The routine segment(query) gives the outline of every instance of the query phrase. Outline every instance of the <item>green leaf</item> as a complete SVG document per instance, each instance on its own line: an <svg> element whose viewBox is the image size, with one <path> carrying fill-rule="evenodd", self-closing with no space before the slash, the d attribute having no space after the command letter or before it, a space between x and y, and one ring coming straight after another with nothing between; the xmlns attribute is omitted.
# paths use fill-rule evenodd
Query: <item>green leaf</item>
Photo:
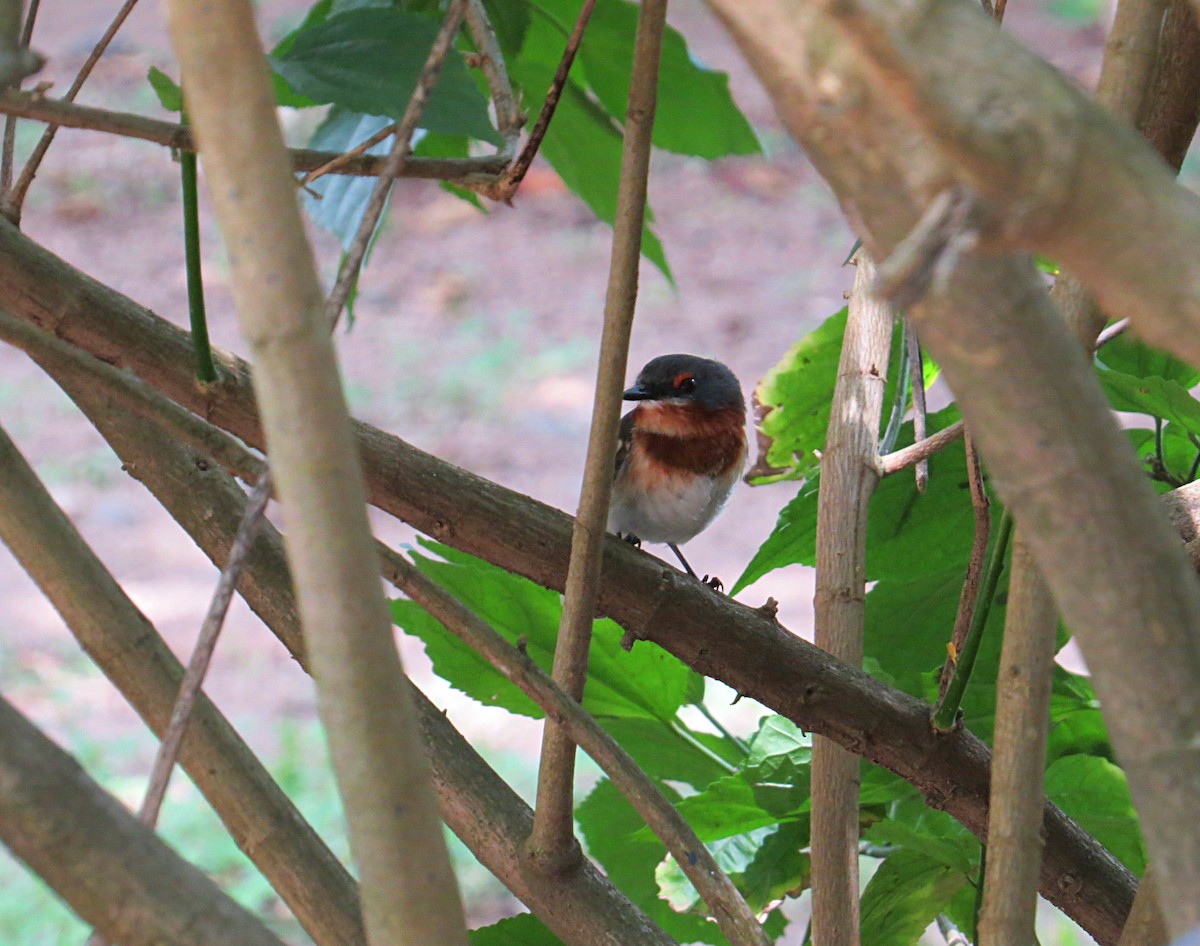
<svg viewBox="0 0 1200 946"><path fill-rule="evenodd" d="M1146 414L1166 420L1195 435L1200 435L1200 402L1191 396L1187 389L1177 381L1155 376L1138 377L1098 365L1097 376L1114 410Z"/></svg>
<svg viewBox="0 0 1200 946"><path fill-rule="evenodd" d="M377 178L329 174L316 180L309 186L319 199L306 190L302 192L302 201L306 211L316 224L337 236L344 252L348 251L360 224ZM311 148L338 153L352 149L392 123L388 118L349 111L339 106L334 106L308 142ZM384 155L388 153L393 139L390 137L368 149L367 154ZM386 213L380 216L380 226L386 217Z"/></svg>
<svg viewBox="0 0 1200 946"><path fill-rule="evenodd" d="M884 860L864 890L861 901L861 941L877 946L915 946L925 929L968 881L962 872L928 857L920 851L904 849L893 853Z"/></svg>
<svg viewBox="0 0 1200 946"><path fill-rule="evenodd" d="M970 498L963 444L959 441L943 449L930 460L928 486L924 493L918 491L912 473L901 472L882 479L871 500L869 510L866 571L868 580L917 577L956 567L965 569L974 533L974 513ZM815 565L816 524L820 482L819 472L803 484L796 497L781 510L775 528L732 587L731 594L735 594L773 570L793 564ZM937 432L960 418L957 409L952 406L928 417L929 431ZM912 423L903 427L900 444L912 443Z"/></svg>
<svg viewBox="0 0 1200 946"><path fill-rule="evenodd" d="M760 719L758 730L750 741L746 767L754 769L755 777L764 780L793 780L806 775L806 770L811 765L812 738L786 717L770 714Z"/></svg>
<svg viewBox="0 0 1200 946"><path fill-rule="evenodd" d="M414 564L513 644L523 639L528 656L550 673L561 610L560 596L527 580L465 554L431 542L421 543L446 561L413 554ZM692 671L676 658L657 647L640 646L628 653L619 646L623 632L612 620L595 621L583 707L597 717L609 716L670 721L694 690ZM499 672L410 601L393 602L393 616L397 623L423 640L437 674L484 705L498 705L524 715L540 717L542 712Z"/></svg>
<svg viewBox="0 0 1200 946"><path fill-rule="evenodd" d="M658 94L652 143L669 151L712 159L733 154L752 154L761 151L756 135L728 92L728 75L703 68L692 58L684 38L668 25L663 36ZM599 0L589 22L586 39L579 53L592 90L609 113L622 121L627 108L638 7L623 0ZM573 18L580 4L567 0L542 0L543 4L566 18Z"/></svg>
<svg viewBox="0 0 1200 946"><path fill-rule="evenodd" d="M349 10L296 33L284 51L271 57L272 68L297 92L317 102L338 104L352 111L401 119L438 29L434 22L396 8L369 7ZM502 142L487 116L487 102L467 70L461 53L450 51L421 117L421 126L432 131L463 135L498 144Z"/></svg>
<svg viewBox="0 0 1200 946"><path fill-rule="evenodd" d="M708 850L722 870L736 882L736 877L745 871L758 853L765 839L774 832L775 828L764 828L749 833L722 839L706 845ZM706 912L698 893L674 857L669 856L656 867L655 878L662 895L677 912Z"/></svg>
<svg viewBox="0 0 1200 946"><path fill-rule="evenodd" d="M271 53L269 58L277 58L283 56L292 46L301 33L326 21L334 6L332 0L318 0L309 10L301 24L283 37ZM284 107L301 108L316 106L316 102L307 96L295 92L282 76L272 70L272 80L277 104Z"/></svg>
<svg viewBox="0 0 1200 946"><path fill-rule="evenodd" d="M553 167L569 190L582 199L599 219L611 226L615 222L617 191L621 169L622 137L612 118L572 81L568 81L544 140L540 153ZM554 73L554 67L519 61L512 68L513 74L526 89L536 90L541 97L549 87ZM642 252L670 281L674 281L660 241L651 228L653 216L648 208L642 238Z"/></svg>
<svg viewBox="0 0 1200 946"><path fill-rule="evenodd" d="M470 946L563 946L562 941L556 936L535 916L529 913L524 913L469 932Z"/></svg>
<svg viewBox="0 0 1200 946"><path fill-rule="evenodd" d="M716 925L697 915L676 912L660 896L655 874L658 865L666 856L665 847L652 835L640 833L644 823L608 780L602 780L592 792L576 809L576 818L590 854L603 868L609 880L664 929L666 933L681 943L727 944ZM676 801L679 796L665 788L668 798Z"/></svg>
<svg viewBox="0 0 1200 946"><path fill-rule="evenodd" d="M530 5L523 2L513 2L513 0L484 0L484 5L502 51L507 59L513 59L521 52L531 21L531 12Z"/></svg>
<svg viewBox="0 0 1200 946"><path fill-rule="evenodd" d="M1103 346L1097 353L1096 359L1109 369L1140 378L1156 377L1176 382L1186 389L1194 387L1200 380L1200 371L1183 361L1164 351L1152 347L1128 334L1118 336Z"/></svg>
<svg viewBox="0 0 1200 946"><path fill-rule="evenodd" d="M658 780L685 783L700 789L729 774L730 770L677 731L677 727L690 735L691 739L701 743L719 758L723 758L731 765L736 765L744 755L738 747L724 737L692 732L677 721L667 725L658 720L627 718L606 718L600 723L649 776Z"/></svg>
<svg viewBox="0 0 1200 946"><path fill-rule="evenodd" d="M168 75L156 67L151 66L147 74L147 78L164 109L177 113L183 110L183 94L179 85Z"/></svg>
<svg viewBox="0 0 1200 946"><path fill-rule="evenodd" d="M1088 678L1071 673L1057 665L1054 669L1050 708L1050 721L1047 750L1047 763L1051 764L1060 757L1077 754L1091 755L1112 760L1114 755L1100 708Z"/></svg>
<svg viewBox="0 0 1200 946"><path fill-rule="evenodd" d="M773 440L766 459L770 465L790 471L789 476L804 476L815 468L819 461L816 453L823 448L828 425L831 399L836 379L848 309L843 308L795 344L759 382L755 392L760 404L768 409L760 425L761 432Z"/></svg>
<svg viewBox="0 0 1200 946"><path fill-rule="evenodd" d="M1046 770L1046 795L1099 841L1134 873L1140 875L1145 870L1146 856L1139 825L1123 770L1105 759L1084 755L1071 755L1057 760Z"/></svg>

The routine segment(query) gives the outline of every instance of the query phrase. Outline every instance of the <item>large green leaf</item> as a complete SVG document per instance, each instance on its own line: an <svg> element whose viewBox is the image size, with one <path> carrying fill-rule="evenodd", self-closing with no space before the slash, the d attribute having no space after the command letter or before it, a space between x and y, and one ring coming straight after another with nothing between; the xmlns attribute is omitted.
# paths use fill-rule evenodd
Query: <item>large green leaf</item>
<svg viewBox="0 0 1200 946"><path fill-rule="evenodd" d="M663 36L657 104L652 140L657 147L679 153L713 159L727 155L756 153L761 149L753 130L730 96L727 74L705 69L692 58L684 38L668 25ZM627 108L638 7L623 0L599 0L591 17L580 53L589 85L609 113L623 121ZM540 0L543 6L554 9L562 16L573 18L580 4L574 0Z"/></svg>
<svg viewBox="0 0 1200 946"><path fill-rule="evenodd" d="M376 183L376 178L329 174L318 179L302 192L302 201L306 211L315 223L337 236L344 251L348 250L361 222L368 201ZM335 105L312 136L308 145L312 148L340 153L353 148L393 122L387 117L362 114ZM392 139L388 138L369 149L367 154L382 155L389 152Z"/></svg>
<svg viewBox="0 0 1200 946"><path fill-rule="evenodd" d="M317 102L338 104L352 111L401 119L438 29L436 22L393 7L368 7L345 11L301 30L291 36L285 49L271 56L272 66L293 90ZM421 127L448 134L464 135L499 144L500 138L488 119L487 103L458 52L450 51L421 117Z"/></svg>
<svg viewBox="0 0 1200 946"><path fill-rule="evenodd" d="M413 557L417 567L514 644L522 640L529 656L549 673L561 610L559 595L478 559L429 541L423 545L444 558L440 561L416 553ZM613 622L607 619L595 621L584 707L594 715L671 721L678 709L696 696L695 674L676 658L657 647L640 646L627 653L619 646L623 631ZM541 712L528 698L481 657L410 601L393 602L393 616L398 624L424 641L436 672L454 686L485 705L500 705L515 712L540 718Z"/></svg>
<svg viewBox="0 0 1200 946"><path fill-rule="evenodd" d="M562 946L562 941L556 936L533 914L524 913L500 921L489 926L470 931L469 938L472 946Z"/></svg>
<svg viewBox="0 0 1200 946"><path fill-rule="evenodd" d="M957 567L965 569L974 534L974 514L970 497L962 442L947 446L930 460L928 486L924 492L917 491L913 474L901 472L882 479L871 500L869 511L866 572L868 580L917 577ZM803 484L795 498L781 510L775 527L732 588L733 595L771 571L792 564L815 565L816 525L820 480L819 472ZM929 431L937 432L960 418L956 408L950 407L929 417ZM912 424L904 425L899 443L912 443Z"/></svg>
<svg viewBox="0 0 1200 946"><path fill-rule="evenodd" d="M1186 388L1177 381L1156 376L1138 377L1098 365L1097 376L1114 410L1146 414L1177 424L1185 431L1200 436L1200 402L1193 398Z"/></svg>
<svg viewBox="0 0 1200 946"><path fill-rule="evenodd" d="M676 720L666 724L659 720L608 717L600 721L602 725L645 772L654 779L686 783L700 790L730 773L730 769L745 755L731 740L719 736L691 731Z"/></svg>
<svg viewBox="0 0 1200 946"><path fill-rule="evenodd" d="M1125 775L1121 769L1105 759L1084 755L1072 755L1058 759L1048 768L1046 776L1046 793L1048 798L1060 807L1136 874L1140 875L1145 869L1146 857L1138 820L1131 800Z"/></svg>
<svg viewBox="0 0 1200 946"><path fill-rule="evenodd" d="M1157 377L1176 382L1188 390L1200 381L1200 371L1183 361L1159 349L1153 348L1125 333L1108 343L1097 352L1097 359L1110 369L1139 378Z"/></svg>
<svg viewBox="0 0 1200 946"><path fill-rule="evenodd" d="M878 946L916 946L923 932L968 881L964 874L952 867L930 858L920 851L904 849L896 852L886 858L871 879L863 893L860 906L862 942Z"/></svg>
<svg viewBox="0 0 1200 946"><path fill-rule="evenodd" d="M665 847L649 833L642 831L643 822L607 779L602 780L576 810L576 818L590 854L603 867L608 879L679 943L702 942L724 946L727 942L715 924L697 915L677 912L660 896L655 871L666 855ZM668 798L677 801L679 796L667 789Z"/></svg>
<svg viewBox="0 0 1200 946"><path fill-rule="evenodd" d="M621 134L611 117L573 81L568 81L541 148L541 154L553 167L569 190L582 199L599 219L611 225L615 222L617 191L620 175L622 147ZM550 85L555 67L522 60L512 65L512 74L526 89L540 97ZM648 208L642 238L642 254L659 268L669 280L673 278L660 241L650 227L653 217Z"/></svg>

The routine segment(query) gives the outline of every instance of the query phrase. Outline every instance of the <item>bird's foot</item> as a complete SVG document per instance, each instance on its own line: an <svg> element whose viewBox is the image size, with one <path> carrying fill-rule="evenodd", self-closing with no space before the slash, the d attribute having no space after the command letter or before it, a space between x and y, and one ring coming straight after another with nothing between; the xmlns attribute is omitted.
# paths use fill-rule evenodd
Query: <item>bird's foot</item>
<svg viewBox="0 0 1200 946"><path fill-rule="evenodd" d="M724 593L724 586L722 581L719 577L705 575L701 583L708 587L718 594Z"/></svg>
<svg viewBox="0 0 1200 946"><path fill-rule="evenodd" d="M631 533L622 534L618 533L619 538L636 548L641 548L641 539L637 536Z"/></svg>

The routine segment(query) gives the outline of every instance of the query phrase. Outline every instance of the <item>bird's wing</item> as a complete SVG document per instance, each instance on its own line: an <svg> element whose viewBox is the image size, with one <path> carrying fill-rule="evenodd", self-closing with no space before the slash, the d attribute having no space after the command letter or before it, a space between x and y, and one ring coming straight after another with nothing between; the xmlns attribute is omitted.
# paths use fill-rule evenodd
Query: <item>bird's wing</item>
<svg viewBox="0 0 1200 946"><path fill-rule="evenodd" d="M614 477L618 476L628 457L631 448L634 428L634 417L635 409L623 416L620 424L618 442L615 460Z"/></svg>

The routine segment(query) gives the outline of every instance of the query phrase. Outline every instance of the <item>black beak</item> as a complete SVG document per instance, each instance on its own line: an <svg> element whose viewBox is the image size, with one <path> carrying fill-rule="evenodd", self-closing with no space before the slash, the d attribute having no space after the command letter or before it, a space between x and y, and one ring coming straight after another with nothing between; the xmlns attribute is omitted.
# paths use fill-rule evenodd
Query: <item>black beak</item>
<svg viewBox="0 0 1200 946"><path fill-rule="evenodd" d="M652 395L648 389L640 383L638 383L623 392L623 399L627 401L635 401L652 399Z"/></svg>

